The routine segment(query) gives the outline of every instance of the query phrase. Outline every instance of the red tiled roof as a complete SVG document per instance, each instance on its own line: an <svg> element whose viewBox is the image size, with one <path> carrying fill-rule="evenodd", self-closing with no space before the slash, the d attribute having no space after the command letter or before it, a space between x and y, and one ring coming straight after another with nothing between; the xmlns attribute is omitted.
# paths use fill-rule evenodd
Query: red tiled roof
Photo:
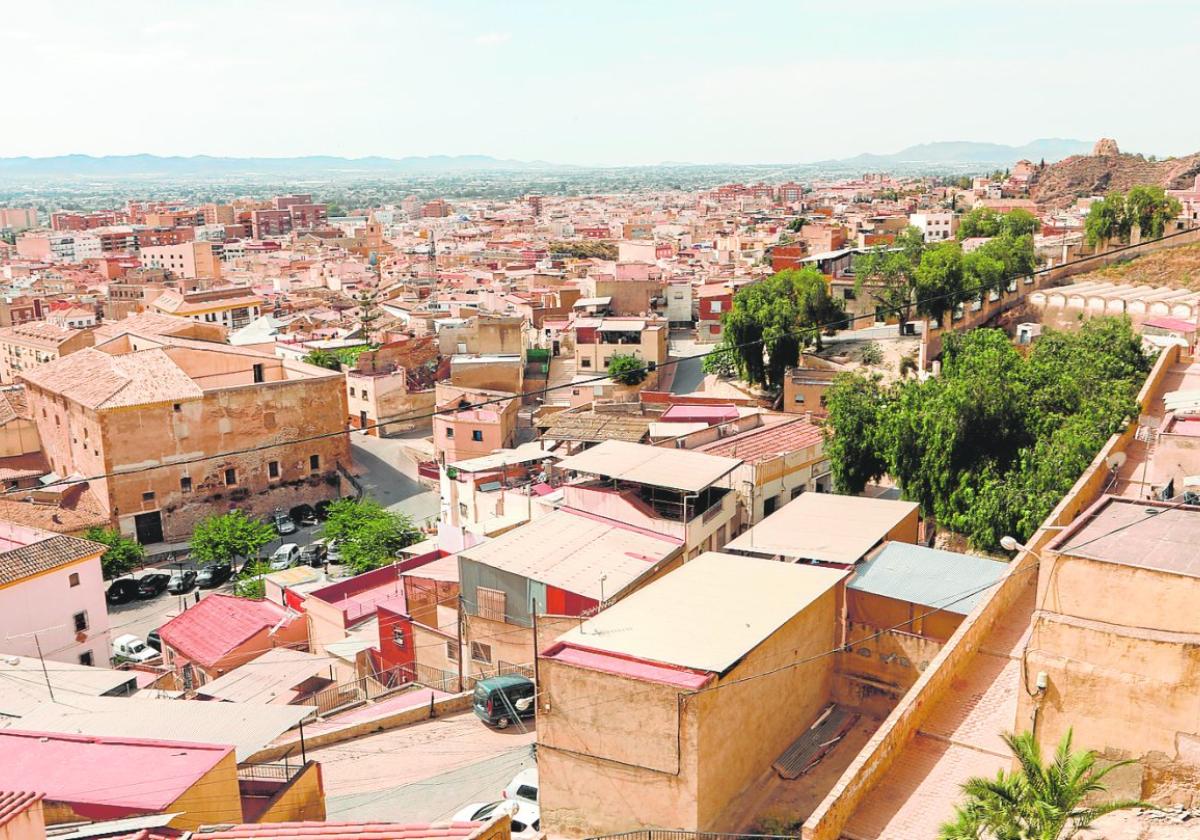
<svg viewBox="0 0 1200 840"><path fill-rule="evenodd" d="M320 838L324 840L420 840L424 838L468 838L485 824L478 822L456 821L440 823L324 822L295 822L252 824L221 827L214 831L203 829L197 835L209 840L252 840L256 838Z"/></svg>
<svg viewBox="0 0 1200 840"><path fill-rule="evenodd" d="M26 791L0 791L0 828L25 811L43 798L43 794Z"/></svg>
<svg viewBox="0 0 1200 840"><path fill-rule="evenodd" d="M162 641L190 660L206 667L211 667L223 657L262 630L276 625L288 613L284 608L270 601L246 599L222 594L214 594L205 598L161 627L160 632Z"/></svg>
<svg viewBox="0 0 1200 840"><path fill-rule="evenodd" d="M707 454L739 458L748 463L759 463L787 453L813 446L824 439L821 428L803 418L798 418L794 421L756 428L697 447L696 450Z"/></svg>

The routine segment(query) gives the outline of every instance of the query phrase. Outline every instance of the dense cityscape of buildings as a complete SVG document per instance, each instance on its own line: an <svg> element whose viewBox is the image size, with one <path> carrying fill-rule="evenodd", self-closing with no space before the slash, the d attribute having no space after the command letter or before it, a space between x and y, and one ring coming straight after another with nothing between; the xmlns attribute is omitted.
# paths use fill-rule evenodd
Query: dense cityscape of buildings
<svg viewBox="0 0 1200 840"><path fill-rule="evenodd" d="M1030 192L1044 163L1016 160L1007 171L958 180L885 175L573 197L530 192L518 200L411 198L333 215L318 193L250 197L217 204L138 199L88 213L41 206L0 208L0 761L0 840L75 838L596 837L646 829L801 836L808 840L933 837L953 813L962 781L1013 767L1001 733L1029 729L1047 752L1072 728L1077 746L1129 764L1109 778L1110 792L1168 807L1182 825L1200 808L1200 734L1193 531L1200 531L1196 346L1200 294L1185 276L1161 276L1156 286L1076 277L1110 262L1085 228L1098 194L1049 207ZM862 369L888 379L938 377L943 336L1001 322L1019 344L1101 313L1129 316L1154 362L1132 417L1014 556L972 550L886 479L853 496L833 493L827 394L839 373ZM966 213L1031 213L1036 269L934 316L923 311L906 331L854 266L868 252L887 253L911 227L925 243L983 247L989 237L958 235ZM770 390L701 363L724 339L740 293L784 270L812 268L846 316ZM315 522L326 503L373 498L421 532L373 568L353 570ZM269 523L277 533L201 589L185 575L203 568L196 531L232 513ZM1158 239L1132 232L1125 259L1194 246L1200 175ZM131 597L105 577L101 533L143 546ZM1156 837L1149 810L1105 837Z"/></svg>

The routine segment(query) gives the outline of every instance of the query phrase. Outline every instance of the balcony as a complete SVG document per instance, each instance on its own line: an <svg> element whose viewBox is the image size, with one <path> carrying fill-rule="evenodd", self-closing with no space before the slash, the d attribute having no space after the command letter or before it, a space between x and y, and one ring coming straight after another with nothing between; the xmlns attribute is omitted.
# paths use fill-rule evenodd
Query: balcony
<svg viewBox="0 0 1200 840"><path fill-rule="evenodd" d="M312 761L290 762L286 761L277 763L241 764L236 768L243 820L249 823L277 821L281 818L293 820L323 820L326 815L318 762ZM276 815L270 812L286 797L284 812Z"/></svg>
<svg viewBox="0 0 1200 840"><path fill-rule="evenodd" d="M689 533L705 527L726 513L732 513L736 503L736 494L729 488L710 486L696 496L665 488L617 482L616 486L602 482L564 485L564 504L570 507L682 540L687 539Z"/></svg>

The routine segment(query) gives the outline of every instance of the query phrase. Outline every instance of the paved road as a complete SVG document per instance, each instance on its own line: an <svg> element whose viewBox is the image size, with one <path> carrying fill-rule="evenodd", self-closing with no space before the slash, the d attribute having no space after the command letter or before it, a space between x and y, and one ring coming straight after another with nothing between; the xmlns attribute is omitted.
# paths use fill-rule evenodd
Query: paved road
<svg viewBox="0 0 1200 840"><path fill-rule="evenodd" d="M682 359L675 366L674 377L671 387L671 393L682 394L692 393L700 389L705 375L702 368L703 360L698 358L692 359L686 358L712 349L713 345L699 345L694 340L682 339L673 339L670 343L670 354L672 358Z"/></svg>
<svg viewBox="0 0 1200 840"><path fill-rule="evenodd" d="M430 519L436 519L440 510L440 494L428 490L415 479L416 463L405 454L405 438L382 438L366 435L351 435L353 455L365 493L390 509L407 514L419 525Z"/></svg>
<svg viewBox="0 0 1200 840"><path fill-rule="evenodd" d="M347 820L399 819L405 821L435 821L448 818L466 804L499 800L504 787L520 769L535 765L531 748L534 732L522 733L516 726L503 732L488 729L468 711L309 751L306 757L320 761L327 795L328 819Z"/></svg>

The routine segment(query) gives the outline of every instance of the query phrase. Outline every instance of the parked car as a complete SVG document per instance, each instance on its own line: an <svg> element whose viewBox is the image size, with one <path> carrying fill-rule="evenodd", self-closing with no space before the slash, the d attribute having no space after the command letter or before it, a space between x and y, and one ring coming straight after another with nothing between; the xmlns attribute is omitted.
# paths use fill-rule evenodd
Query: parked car
<svg viewBox="0 0 1200 840"><path fill-rule="evenodd" d="M113 656L118 659L138 663L144 663L158 658L162 655L148 645L135 635L127 634L115 639L112 644Z"/></svg>
<svg viewBox="0 0 1200 840"><path fill-rule="evenodd" d="M196 579L198 586L202 588L213 588L218 586L227 581L232 575L232 566L228 563L216 563L206 566L199 570Z"/></svg>
<svg viewBox="0 0 1200 840"><path fill-rule="evenodd" d="M306 504L301 504L290 509L288 514L292 520L302 526L312 526L318 524L318 518L315 510L313 506Z"/></svg>
<svg viewBox="0 0 1200 840"><path fill-rule="evenodd" d="M107 604L117 605L127 603L138 597L139 587L139 581L135 578L120 578L112 581L105 595Z"/></svg>
<svg viewBox="0 0 1200 840"><path fill-rule="evenodd" d="M288 535L296 532L297 528L296 524L291 517L286 514L280 512L275 514L273 519L274 527L278 534L283 535Z"/></svg>
<svg viewBox="0 0 1200 840"><path fill-rule="evenodd" d="M138 598L150 598L161 594L166 590L171 578L168 574L160 572L156 572L141 576L138 580Z"/></svg>
<svg viewBox="0 0 1200 840"><path fill-rule="evenodd" d="M319 568L325 565L328 554L328 548L323 540L319 540L311 544L304 546L301 551L300 562L315 568Z"/></svg>
<svg viewBox="0 0 1200 840"><path fill-rule="evenodd" d="M530 680L520 675L510 674L490 678L477 682L473 697L473 708L476 715L487 725L500 729L505 729L515 720L530 718L535 715L535 684Z"/></svg>
<svg viewBox="0 0 1200 840"><path fill-rule="evenodd" d="M162 652L162 645L159 630L156 629L151 631L147 636L146 641L147 646L157 651Z"/></svg>
<svg viewBox="0 0 1200 840"><path fill-rule="evenodd" d="M197 571L190 569L176 570L171 576L167 587L169 592L173 594L181 594L189 591L195 586L197 578Z"/></svg>
<svg viewBox="0 0 1200 840"><path fill-rule="evenodd" d="M270 559L269 565L270 571L278 571L287 569L297 564L300 554L300 549L298 545L294 543L284 543L275 550Z"/></svg>
<svg viewBox="0 0 1200 840"><path fill-rule="evenodd" d="M339 565L342 563L341 543L336 540L332 540L326 543L327 555L327 562L332 564Z"/></svg>
<svg viewBox="0 0 1200 840"><path fill-rule="evenodd" d="M537 804L538 800L538 771L536 767L529 767L518 772L503 791L502 795L505 799L522 801Z"/></svg>
<svg viewBox="0 0 1200 840"><path fill-rule="evenodd" d="M537 837L540 832L540 809L538 805L524 801L510 800L503 800L490 803L474 803L463 808L454 815L453 821L485 821L505 813L510 814L512 836L525 840Z"/></svg>

